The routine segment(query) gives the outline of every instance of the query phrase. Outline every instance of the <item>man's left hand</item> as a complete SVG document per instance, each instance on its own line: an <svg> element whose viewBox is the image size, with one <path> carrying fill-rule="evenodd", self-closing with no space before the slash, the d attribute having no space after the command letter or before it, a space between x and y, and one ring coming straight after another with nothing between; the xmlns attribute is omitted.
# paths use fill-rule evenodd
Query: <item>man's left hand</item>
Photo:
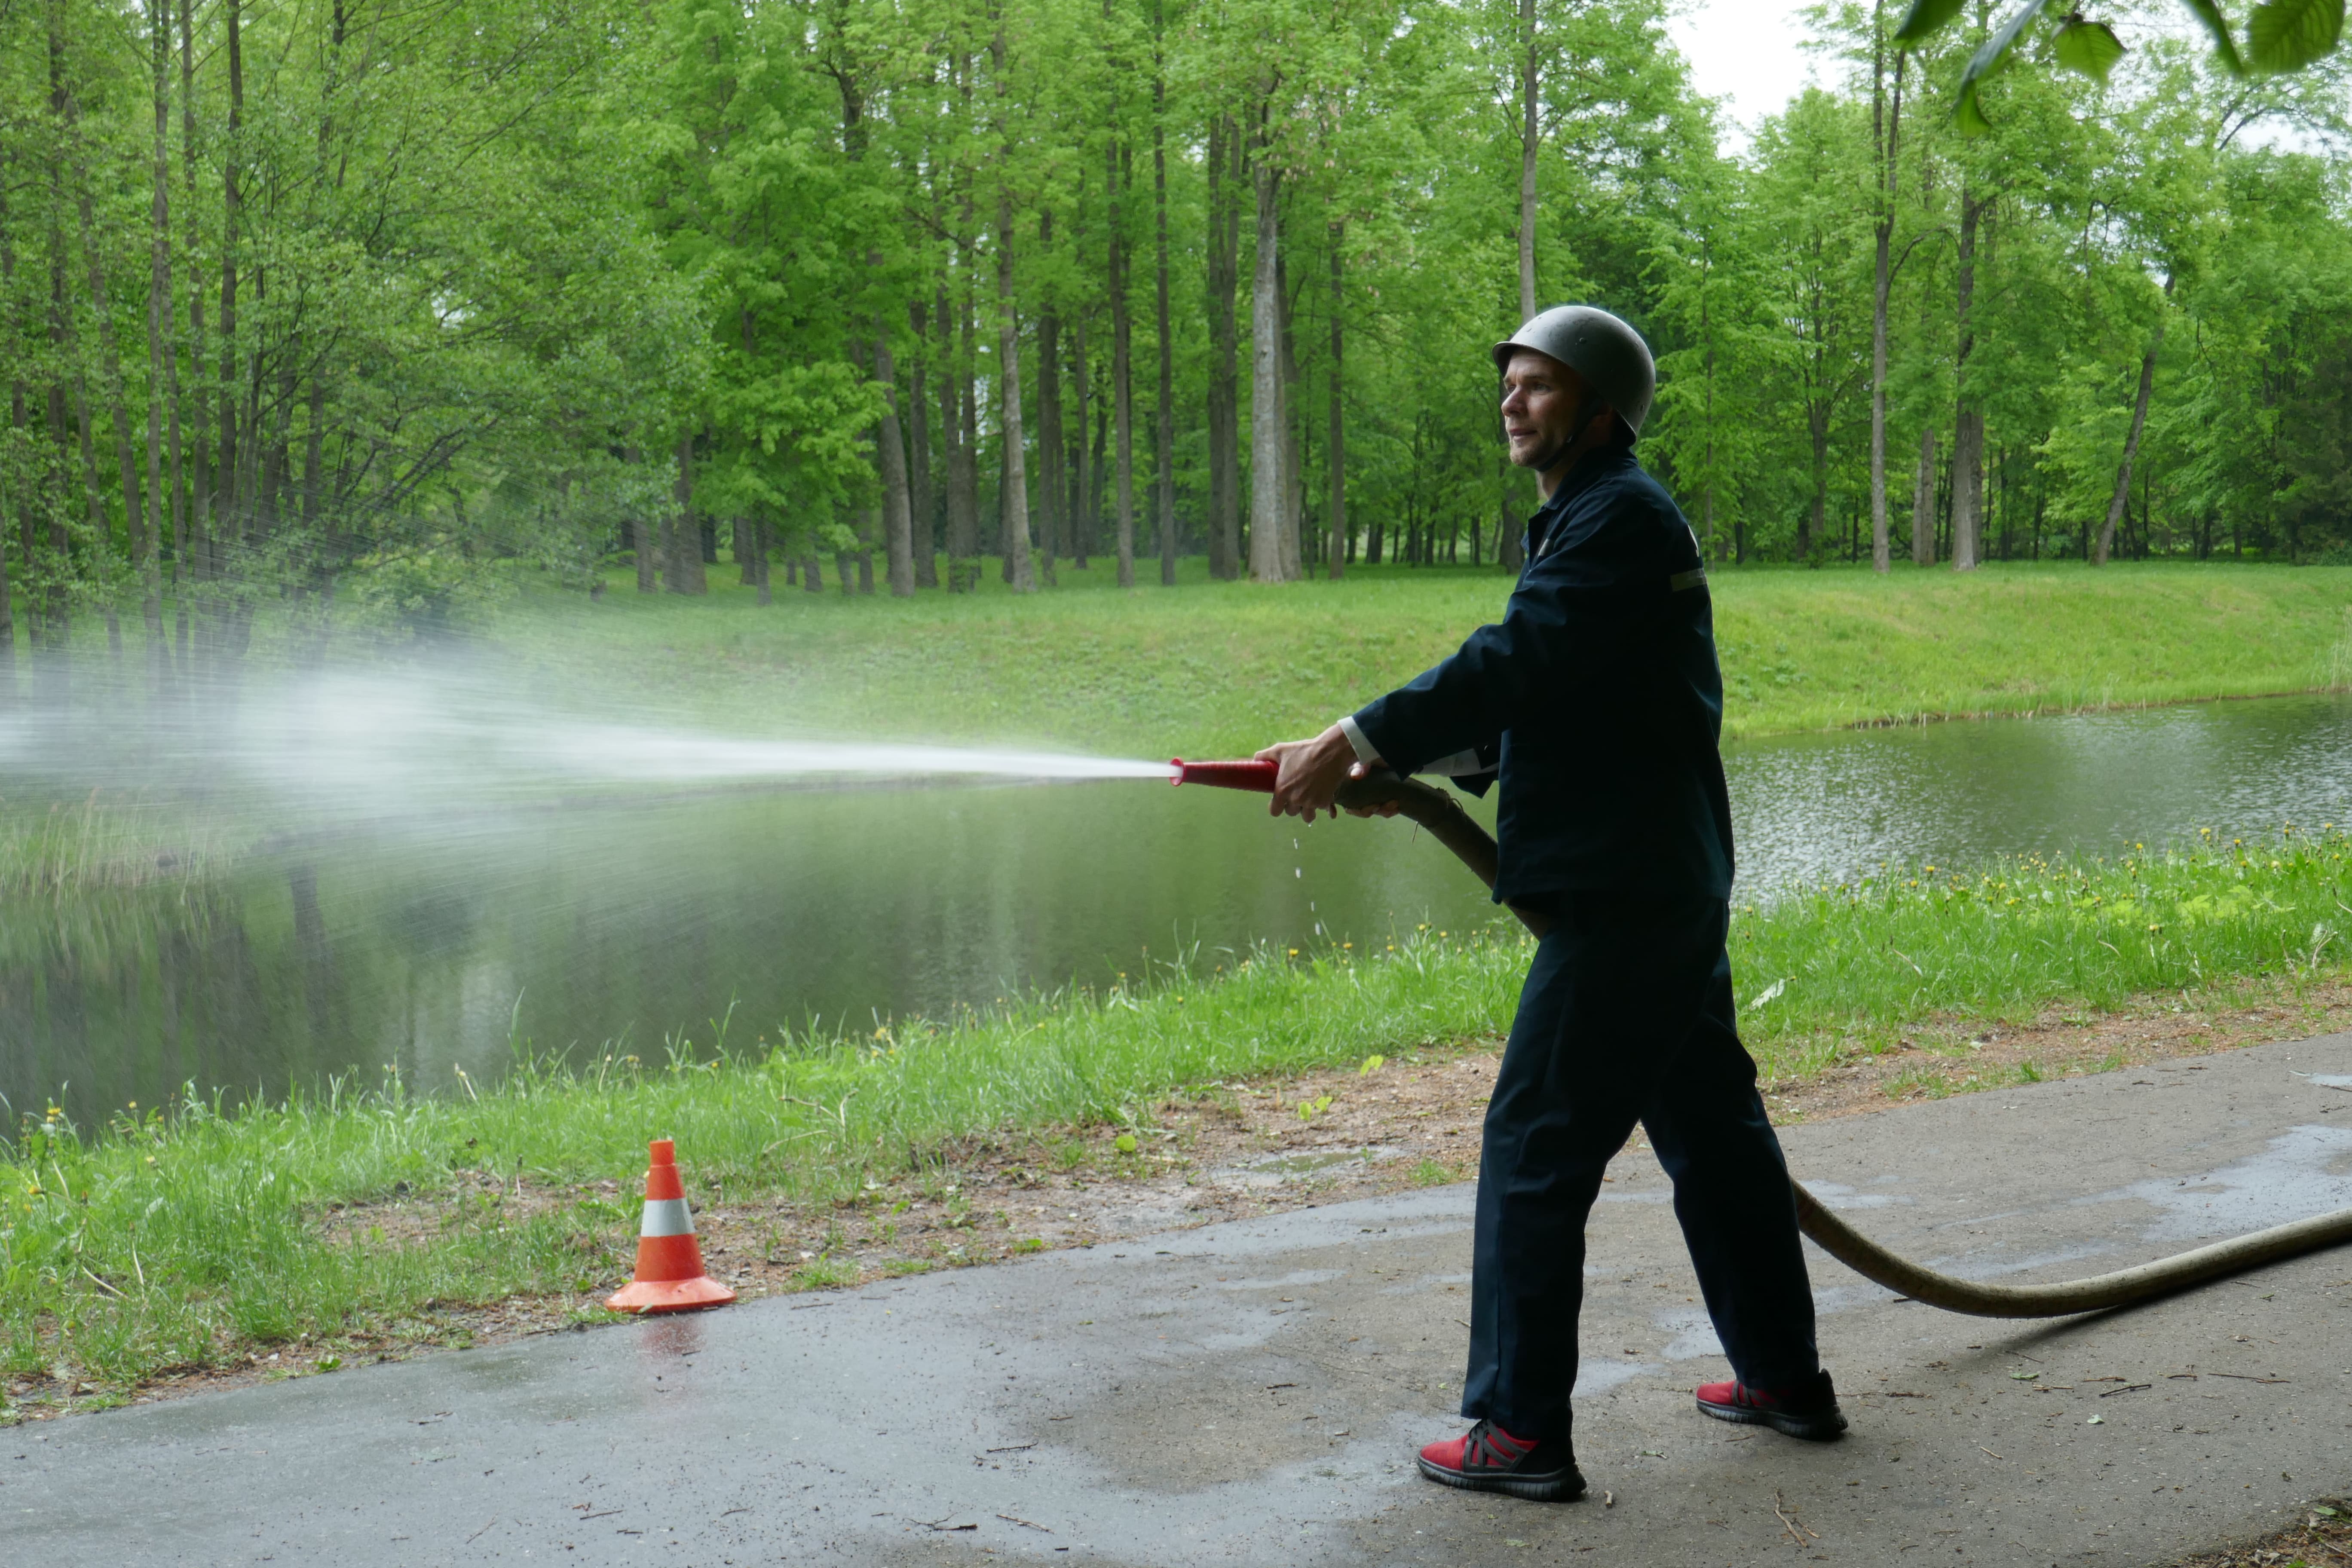
<svg viewBox="0 0 2352 1568"><path fill-rule="evenodd" d="M1278 743L1256 752L1256 760L1276 762L1278 770L1270 808L1273 815L1291 815L1311 819L1327 809L1336 816L1335 793L1348 779L1358 757L1346 733L1336 723L1313 739Z"/></svg>

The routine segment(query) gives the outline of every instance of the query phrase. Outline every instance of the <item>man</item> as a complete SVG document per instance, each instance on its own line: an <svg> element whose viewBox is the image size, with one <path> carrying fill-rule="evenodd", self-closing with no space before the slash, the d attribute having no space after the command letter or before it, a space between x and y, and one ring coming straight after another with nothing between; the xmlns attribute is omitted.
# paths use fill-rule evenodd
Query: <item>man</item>
<svg viewBox="0 0 2352 1568"><path fill-rule="evenodd" d="M1586 1218L1607 1165L1639 1121L1675 1186L1676 1214L1735 1380L1697 1389L1701 1412L1808 1438L1834 1438L1846 1426L1816 1352L1812 1305L1785 1165L1738 1037L1726 942L1733 861L1729 810L1718 750L1722 696L1705 569L1688 524L1632 452L1655 388L1651 353L1631 327L1603 310L1572 305L1541 312L1495 350L1511 461L1537 471L1543 503L1528 528L1527 562L1500 623L1480 628L1448 659L1315 737L1260 752L1279 764L1273 809L1313 818L1347 778L1373 766L1451 773L1478 794L1499 782L1497 900L1532 910L1549 927L1538 944L1486 1119L1475 1214L1471 1340L1462 1414L1475 1423L1465 1436L1421 1450L1422 1473L1446 1485L1557 1500L1583 1491L1570 1437Z"/></svg>

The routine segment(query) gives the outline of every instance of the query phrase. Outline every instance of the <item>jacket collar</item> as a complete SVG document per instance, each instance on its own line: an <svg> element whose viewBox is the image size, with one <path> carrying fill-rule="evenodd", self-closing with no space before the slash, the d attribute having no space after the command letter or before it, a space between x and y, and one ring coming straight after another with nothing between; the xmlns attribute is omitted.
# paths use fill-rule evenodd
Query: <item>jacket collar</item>
<svg viewBox="0 0 2352 1568"><path fill-rule="evenodd" d="M1541 505L1529 521L1530 556L1541 554L1549 533L1559 522L1573 501L1603 478L1634 465L1632 449L1612 445L1590 451L1569 470L1550 498Z"/></svg>
<svg viewBox="0 0 2352 1568"><path fill-rule="evenodd" d="M1634 460L1632 448L1611 445L1590 451L1571 468L1543 509L1549 510L1563 508L1604 476L1632 466Z"/></svg>

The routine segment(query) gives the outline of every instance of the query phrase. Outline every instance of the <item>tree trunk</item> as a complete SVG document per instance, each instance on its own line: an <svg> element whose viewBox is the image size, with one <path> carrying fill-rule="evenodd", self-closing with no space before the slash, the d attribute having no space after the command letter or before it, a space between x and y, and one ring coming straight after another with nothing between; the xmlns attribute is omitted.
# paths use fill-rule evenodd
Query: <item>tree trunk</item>
<svg viewBox="0 0 2352 1568"><path fill-rule="evenodd" d="M1174 500L1174 456L1172 364L1174 355L1171 304L1169 223L1165 139L1166 97L1161 40L1164 26L1163 5L1154 0L1153 148L1156 230L1156 309L1159 359L1155 465L1160 581L1166 586L1176 585L1177 541Z"/></svg>
<svg viewBox="0 0 2352 1568"><path fill-rule="evenodd" d="M110 418L125 522L125 544L128 554L144 576L152 574L155 563L151 552L142 555L150 541L124 379L108 295L105 258L108 250L96 226L90 174L81 144L78 104L69 99L69 130L74 141L79 225L100 353L100 363ZM93 471L91 478L92 520L104 542L105 521ZM160 639L160 598L155 603L157 635Z"/></svg>
<svg viewBox="0 0 2352 1568"><path fill-rule="evenodd" d="M37 653L47 682L61 693L70 658L69 531L66 520L67 445L70 434L69 396L62 368L78 358L71 333L72 309L67 287L67 248L63 227L66 93L61 7L53 4L49 9L47 45L52 134L47 150L48 311L47 322L51 361L47 392L45 467L49 479L38 507L27 509L21 531L28 569L37 563L35 513L46 512L49 569L35 625L38 636Z"/></svg>
<svg viewBox="0 0 2352 1568"><path fill-rule="evenodd" d="M1911 555L1916 565L1931 567L1936 561L1935 478L1936 433L1932 425L1922 430L1916 476L1911 517Z"/></svg>
<svg viewBox="0 0 2352 1568"><path fill-rule="evenodd" d="M1133 417L1132 403L1131 325L1129 300L1128 257L1122 199L1127 182L1122 150L1114 138L1108 152L1109 235L1109 288L1113 331L1112 392L1115 429L1117 582L1123 588L1134 586Z"/></svg>
<svg viewBox="0 0 2352 1568"><path fill-rule="evenodd" d="M1055 557L1067 552L1074 531L1065 514L1067 496L1065 416L1062 405L1061 325L1058 315L1049 310L1039 316L1035 334L1038 363L1036 376L1037 422L1035 450L1038 468L1034 484L1040 524L1039 555L1045 582L1055 583Z"/></svg>
<svg viewBox="0 0 2352 1568"><path fill-rule="evenodd" d="M898 418L894 364L886 334L878 332L875 340L876 375L884 394L884 409L878 427L885 501L885 530L887 581L892 596L910 596L914 591L913 528L906 457Z"/></svg>
<svg viewBox="0 0 2352 1568"><path fill-rule="evenodd" d="M1536 0L1519 0L1521 100L1521 154L1517 247L1520 318L1523 322L1536 315L1535 234L1538 213L1538 171L1540 137L1539 61L1538 57Z"/></svg>
<svg viewBox="0 0 2352 1568"><path fill-rule="evenodd" d="M1330 352L1327 430L1328 523L1328 577L1339 581L1352 541L1346 520L1343 403L1342 267L1341 247L1344 235L1344 223L1329 224Z"/></svg>
<svg viewBox="0 0 2352 1568"><path fill-rule="evenodd" d="M677 477L674 487L675 509L668 562L668 590L674 594L699 595L707 592L701 526L693 504L693 435L680 435L676 445Z"/></svg>
<svg viewBox="0 0 2352 1568"><path fill-rule="evenodd" d="M635 565L636 591L645 594L657 593L659 585L657 573L661 548L659 525L645 515L641 509L633 509L627 523ZM637 447L624 447L623 460L625 467L634 468L643 462L643 454Z"/></svg>
<svg viewBox="0 0 2352 1568"><path fill-rule="evenodd" d="M955 371L959 436L951 464L950 506L950 591L971 592L977 588L980 572L978 444L978 397L975 375L976 291L971 267L967 267L960 306L959 334L961 351Z"/></svg>
<svg viewBox="0 0 2352 1568"><path fill-rule="evenodd" d="M1891 115L1885 112L1883 68L1885 37L1884 0L1874 5L1873 106L1874 137L1879 169L1875 196L1880 207L1874 228L1874 248L1870 484L1874 570L1884 574L1892 569L1886 470L1886 426L1889 299L1891 287L1890 249L1895 206L1896 165L1906 52L1897 51Z"/></svg>
<svg viewBox="0 0 2352 1568"><path fill-rule="evenodd" d="M1239 199L1238 163L1240 137L1229 116L1218 115L1210 121L1208 159L1209 189L1208 289L1212 349L1207 401L1210 499L1209 540L1211 574L1219 580L1230 580L1240 573L1237 326Z"/></svg>
<svg viewBox="0 0 2352 1568"><path fill-rule="evenodd" d="M1259 105L1260 125L1253 142L1252 175L1255 214L1255 252L1251 315L1253 347L1249 564L1252 579L1262 582L1284 582L1285 445L1281 366L1281 289L1279 238L1279 177L1266 143L1265 118L1271 113L1270 105Z"/></svg>
<svg viewBox="0 0 2352 1568"><path fill-rule="evenodd" d="M1498 451L1496 458L1496 472L1498 498L1496 528L1498 563L1506 563L1507 557L1517 552L1507 548L1517 531L1507 487L1513 471L1506 454ZM1516 574L1517 567L1507 567Z"/></svg>
<svg viewBox="0 0 2352 1568"><path fill-rule="evenodd" d="M188 357L194 383L188 395L193 422L188 450L192 453L194 474L175 480L175 489L186 484L187 536L181 552L190 574L200 579L212 575L209 547L212 493L209 413L203 365L207 337L200 278L201 241L194 80L193 10L195 0L183 0L178 11L182 115L182 145L187 254L190 278ZM189 594L184 589L176 595L174 643L182 670L191 673ZM172 359L174 468L180 473L178 354ZM183 563L175 559L175 581Z"/></svg>
<svg viewBox="0 0 2352 1568"><path fill-rule="evenodd" d="M2103 565L2108 562L2116 530L2127 504L2133 467L2143 433L2152 392L2153 378L2165 331L2166 317L2160 313L2141 363L2132 415L2110 504L2097 539L2093 564ZM2167 304L2173 289L2174 277L2168 274L2163 289Z"/></svg>
<svg viewBox="0 0 2352 1568"><path fill-rule="evenodd" d="M1799 560L1808 565L1816 564L1816 552L1822 549L1825 533L1830 412L1825 403L1816 399L1808 405L1808 431L1810 439L1811 494L1804 521L1801 527L1798 552Z"/></svg>
<svg viewBox="0 0 2352 1568"><path fill-rule="evenodd" d="M53 332L53 342L70 350L63 358L70 372L70 402L79 445L82 499L93 550L104 551L110 543L95 452L93 419L87 382L87 355L72 325L73 309L64 284L66 247L61 226L63 159L66 150L79 146L78 105L64 75L64 42L59 27L62 7L52 3L48 45L51 104L57 139L49 164L52 191L51 240L52 260L51 296L54 320L63 330ZM91 212L87 169L77 155L74 165L82 243L93 282L100 277L100 263L91 235ZM102 283L98 290L99 327L110 347L110 327L103 310ZM59 573L68 564L61 516L57 522ZM103 613L111 617L111 601L106 601Z"/></svg>
<svg viewBox="0 0 2352 1568"><path fill-rule="evenodd" d="M1303 458L1298 423L1294 416L1294 392L1300 380L1295 347L1292 308L1286 258L1276 257L1276 295L1280 330L1280 416L1283 500L1282 563L1284 581L1297 581L1303 577Z"/></svg>
<svg viewBox="0 0 2352 1568"><path fill-rule="evenodd" d="M755 516L748 522L747 529L752 552L753 581L756 590L756 603L761 606L770 606L772 602L767 527L764 519Z"/></svg>
<svg viewBox="0 0 2352 1568"><path fill-rule="evenodd" d="M916 301L909 305L911 361L908 398L910 475L910 543L914 584L919 589L938 586L935 552L938 503L934 486L929 424L930 410L926 384L927 328L922 303Z"/></svg>
<svg viewBox="0 0 2352 1568"><path fill-rule="evenodd" d="M1094 398L1095 416L1090 461L1088 468L1087 513L1091 527L1097 526L1105 511L1106 476L1109 468L1108 443L1110 422L1108 405L1102 396Z"/></svg>
<svg viewBox="0 0 2352 1568"><path fill-rule="evenodd" d="M65 205L65 148L69 144L71 104L64 72L65 52L61 5L52 3L48 14L47 48L52 132L47 158L50 342L56 375L49 393L49 431L57 475L54 496L48 507L49 585L41 622L49 676L61 697L70 661L69 620L71 547L66 500L68 438L79 428L84 505L95 521L98 496L80 347L73 325L73 306L67 282L68 250L63 226Z"/></svg>
<svg viewBox="0 0 2352 1568"><path fill-rule="evenodd" d="M807 594L821 595L824 589L821 557L813 552L803 558L802 564L802 585Z"/></svg>
<svg viewBox="0 0 2352 1568"><path fill-rule="evenodd" d="M258 500L267 521L265 532L274 536L285 516L284 494L290 479L289 456L292 410L296 400L294 366L299 339L282 338L278 352L278 371L275 412L275 427L262 455L264 476ZM262 380L262 365L257 357L256 367L257 397ZM260 429L260 404L257 400L255 430ZM261 301L257 289L257 306Z"/></svg>
<svg viewBox="0 0 2352 1568"><path fill-rule="evenodd" d="M15 671L15 629L13 602L7 564L8 544L5 513L0 513L0 710L14 703L16 689ZM21 501L12 488L9 500Z"/></svg>
<svg viewBox="0 0 2352 1568"><path fill-rule="evenodd" d="M1074 521L1070 548L1076 568L1090 570L1090 557L1098 548L1098 508L1094 483L1094 460L1089 451L1090 412L1096 407L1091 364L1087 350L1087 314L1081 312L1073 326L1074 384L1076 389L1076 437L1074 456L1056 481L1067 479L1066 514Z"/></svg>
<svg viewBox="0 0 2352 1568"><path fill-rule="evenodd" d="M1953 451L1951 559L1954 571L1970 571L1978 565L1981 518L1981 467L1984 423L1980 406L1973 399L1968 382L1968 368L1973 347L1972 310L1979 227L1986 203L1977 200L1964 185L1961 195L1957 286L1958 343L1955 363L1958 407Z"/></svg>
<svg viewBox="0 0 2352 1568"><path fill-rule="evenodd" d="M7 569L8 531L12 525L17 530L24 559L28 566L33 554L35 513L39 510L38 483L32 474L10 465L0 464L0 706L15 697L15 613ZM14 231L8 211L7 193L14 184L10 157L0 156L0 332L9 343L29 347L29 336L17 309ZM35 449L28 435L29 407L25 359L17 353L9 365L10 396L9 437L22 453ZM27 645L38 641L38 616L37 602L28 600Z"/></svg>
<svg viewBox="0 0 2352 1568"><path fill-rule="evenodd" d="M0 464L0 709L13 702L16 693L15 665L15 618L7 563L9 525L14 519L21 519L28 527L33 508L28 487L20 490L13 465ZM9 160L0 158L0 332L10 344L22 344L22 329L16 311L16 258L6 195L11 181L6 166ZM27 420L27 397L20 358L11 363L9 440L21 444Z"/></svg>
<svg viewBox="0 0 2352 1568"><path fill-rule="evenodd" d="M1982 562L1984 415L1980 409L1963 406L1957 415L1952 456L1952 513L1949 540L1953 570L1970 571Z"/></svg>
<svg viewBox="0 0 2352 1568"><path fill-rule="evenodd" d="M1724 549L1716 531L1717 472L1715 462L1715 437L1716 347L1709 323L1710 295L1703 280L1700 302L1700 331L1704 347L1703 373L1705 388L1703 412L1706 433L1703 459L1705 475L1702 495L1702 560L1722 561ZM1711 281L1712 259L1709 254L1705 262L1708 273L1706 281Z"/></svg>
<svg viewBox="0 0 2352 1568"><path fill-rule="evenodd" d="M1000 417L1003 453L1003 545L1012 572L1012 586L1016 593L1031 593L1036 585L1031 554L1032 540L1027 507L1018 328L1013 281L1013 205L1009 184L999 183L997 273L999 321L999 356L996 370L1001 394ZM1009 89L1003 75L1004 39L1000 30L994 43L1000 105ZM1008 180L1012 149L1009 140L1000 144L1001 174Z"/></svg>
<svg viewBox="0 0 2352 1568"><path fill-rule="evenodd" d="M142 617L147 634L152 682L160 689L167 671L169 654L162 616L160 514L165 503L163 463L163 407L168 382L167 365L175 361L169 336L172 300L169 253L169 109L170 17L166 0L149 0L152 142L151 210L151 286L148 314L149 372L147 436L147 486L150 501L145 536L139 548L142 573ZM175 541L180 528L175 497L173 508Z"/></svg>
<svg viewBox="0 0 2352 1568"><path fill-rule="evenodd" d="M223 229L219 335L219 455L213 510L215 539L230 544L243 538L242 517L237 485L240 459L236 386L236 309L242 195L239 176L242 150L241 0L223 0L222 26L227 47L229 108L226 145L223 151Z"/></svg>

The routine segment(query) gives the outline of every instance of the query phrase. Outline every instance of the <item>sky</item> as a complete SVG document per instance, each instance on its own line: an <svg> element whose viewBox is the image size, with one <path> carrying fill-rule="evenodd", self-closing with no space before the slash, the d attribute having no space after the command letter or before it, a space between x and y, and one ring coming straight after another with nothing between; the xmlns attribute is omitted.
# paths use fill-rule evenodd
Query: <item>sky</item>
<svg viewBox="0 0 2352 1568"><path fill-rule="evenodd" d="M1690 64L1695 87L1703 96L1726 98L1725 151L1745 151L1759 117L1779 111L1814 78L1820 58L1804 47L1810 31L1801 13L1812 0L1685 0L1668 30ZM2109 19L2131 47L2153 31L2203 42L2204 36L2182 8L2161 9L2150 14L2117 5ZM2293 128L2272 121L2251 128L2243 142L2310 152L2326 151L2326 143Z"/></svg>
<svg viewBox="0 0 2352 1568"><path fill-rule="evenodd" d="M1668 29L1690 63L1696 89L1709 97L1728 96L1727 119L1750 132L1760 116L1777 111L1806 84L1814 61L1801 47L1807 30L1799 14L1807 0L1693 0Z"/></svg>

